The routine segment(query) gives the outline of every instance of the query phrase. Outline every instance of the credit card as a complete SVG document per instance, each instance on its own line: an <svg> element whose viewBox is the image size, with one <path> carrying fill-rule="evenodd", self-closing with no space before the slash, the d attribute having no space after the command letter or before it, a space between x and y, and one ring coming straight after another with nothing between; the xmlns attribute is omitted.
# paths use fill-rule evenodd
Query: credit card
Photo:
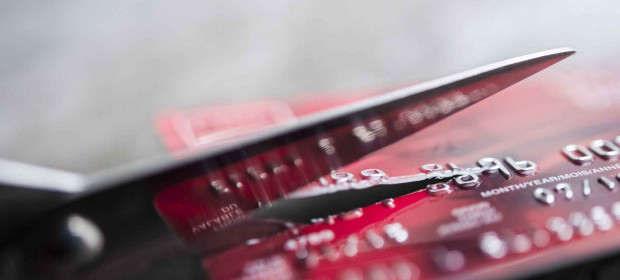
<svg viewBox="0 0 620 280"><path fill-rule="evenodd" d="M293 192L283 192L283 197L246 220L244 200L221 201L218 218L191 216L204 210L205 204L196 193L180 192L156 196L155 203L161 215L204 259L203 264L213 279L488 279L528 277L612 254L620 249L620 195L617 187L620 182L620 111L620 98L615 94L614 69L600 69L595 73L577 70L546 73L514 87L475 106L366 157L345 165ZM284 101L292 117L281 122L292 121L305 114L350 102L356 99L354 94L339 94L343 100L306 98ZM234 228L225 235L208 239L223 246L216 250L206 249L200 234L218 228ZM182 188L186 190L218 190L216 186L205 186L205 178L188 180ZM359 135L378 138L380 130L368 128ZM253 111L269 111L273 108L257 102ZM247 192L245 203L251 204L258 194ZM358 100L375 94L371 91L364 91ZM410 114L404 121L415 121L415 114ZM339 198L325 203L327 195ZM242 245L226 240L245 240Z"/></svg>

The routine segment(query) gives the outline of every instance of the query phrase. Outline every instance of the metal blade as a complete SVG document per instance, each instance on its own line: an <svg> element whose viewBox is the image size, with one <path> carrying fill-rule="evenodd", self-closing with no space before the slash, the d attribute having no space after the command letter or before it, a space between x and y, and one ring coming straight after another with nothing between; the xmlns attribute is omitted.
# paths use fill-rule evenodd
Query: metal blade
<svg viewBox="0 0 620 280"><path fill-rule="evenodd" d="M274 175L274 168L285 167L303 169L305 180L289 182L281 182L285 191L318 177L389 145L504 89L509 86L571 55L574 51L568 48L559 48L509 59L394 91L354 104L337 108L317 114L218 149L199 153L172 163L168 160L147 164L138 164L136 168L127 168L95 176L93 185L101 187L127 182L152 178L166 184L242 164L245 170L241 170L243 177L259 177L244 179L260 181Z"/></svg>
<svg viewBox="0 0 620 280"><path fill-rule="evenodd" d="M557 49L515 58L499 62L417 85L400 89L351 105L324 112L218 149L197 154L173 163L169 161L149 166L140 165L134 169L127 169L96 177L94 182L95 189L116 187L120 191L148 187L155 193L153 199L159 214L186 240L204 252L212 253L240 244L252 238L269 235L285 229L284 222L259 226L262 222L242 230L235 229L235 225L255 219L256 210L287 198L288 194L326 174L415 133L571 55L574 51L567 49ZM98 196L91 196L87 200L96 202ZM308 201L312 203L322 197L315 197ZM335 194L334 198L342 199L342 195Z"/></svg>

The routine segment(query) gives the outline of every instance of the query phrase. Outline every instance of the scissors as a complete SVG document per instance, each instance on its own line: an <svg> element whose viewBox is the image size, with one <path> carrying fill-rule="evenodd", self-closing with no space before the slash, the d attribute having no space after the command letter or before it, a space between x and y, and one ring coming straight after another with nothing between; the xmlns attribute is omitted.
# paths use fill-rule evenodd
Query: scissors
<svg viewBox="0 0 620 280"><path fill-rule="evenodd" d="M280 207L301 201L295 194L299 189L318 180L326 185L324 176L330 176L338 183L347 183L350 178L334 171L415 133L512 85L572 55L574 51L568 48L559 48L509 59L389 92L352 104L324 111L241 139L204 150L187 152L174 159L166 157L102 172L88 176L0 160L0 186L5 194L2 205L0 240L23 261L20 274L35 266L64 277L71 277L76 270L96 260L108 260L115 252L124 251L148 238L138 235L148 228L169 237L168 225L172 226L184 240L197 245L202 253L214 253L256 237L276 233L287 227L287 222L272 219L295 208ZM329 196L339 192L323 192L312 197L308 205L327 206L343 200L342 195L335 200ZM228 219L227 223L212 223L196 230L188 227L198 219L211 221ZM366 175L371 179L382 175L372 172ZM223 215L223 209L236 213Z"/></svg>

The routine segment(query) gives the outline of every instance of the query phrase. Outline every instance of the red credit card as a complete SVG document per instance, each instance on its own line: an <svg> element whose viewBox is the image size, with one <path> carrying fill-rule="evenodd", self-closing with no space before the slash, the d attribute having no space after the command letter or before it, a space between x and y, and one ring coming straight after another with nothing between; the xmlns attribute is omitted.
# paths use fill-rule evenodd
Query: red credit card
<svg viewBox="0 0 620 280"><path fill-rule="evenodd" d="M320 216L316 210L308 211L309 221L293 221L267 216L241 222L243 204L255 203L257 194L247 190L243 199L217 201L219 205L206 205L201 199L207 180L198 177L162 191L155 198L155 205L162 216L188 244L195 248L202 248L205 229L236 225L234 236L210 236L210 241L223 245L214 253L203 249L205 268L214 279L489 279L528 276L551 267L564 266L620 250L620 194L618 190L620 166L620 97L613 92L618 71L606 70L595 73L555 71L515 86L473 107L339 170L340 175L323 179L322 184L330 184L345 178L349 186L361 185L370 180L358 174L372 170L381 170L383 184L419 173L441 172L458 168L483 168L475 178L458 177L393 197L379 197L376 202L343 212ZM358 95L330 95L326 99L308 98L284 102L274 101L222 106L167 113L158 120L158 128L168 148L173 151L183 148L202 147L245 137L258 130L293 121L296 117L370 96L369 90ZM206 218L200 214L206 206L221 212L217 219ZM244 244L227 243L251 235ZM319 182L302 188L300 192L314 190Z"/></svg>

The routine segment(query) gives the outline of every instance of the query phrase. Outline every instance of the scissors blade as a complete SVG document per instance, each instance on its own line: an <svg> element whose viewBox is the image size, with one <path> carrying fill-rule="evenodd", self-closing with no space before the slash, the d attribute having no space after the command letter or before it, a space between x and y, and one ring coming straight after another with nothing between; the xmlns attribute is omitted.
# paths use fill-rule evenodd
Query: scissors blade
<svg viewBox="0 0 620 280"><path fill-rule="evenodd" d="M282 230L282 223L266 224L256 210L277 202L287 202L286 197L292 192L339 168L415 133L573 54L574 50L563 48L536 53L498 62L449 76L393 91L350 105L337 108L305 118L219 148L201 152L177 161L152 164L96 177L92 183L92 191L113 188L124 190L147 186L154 189L153 201L160 215L186 240L195 240L203 251L211 253L239 244L251 238ZM200 227L192 226L198 221L219 221L225 218L226 224L202 222ZM323 197L315 197L309 202L323 201ZM273 218L269 213L263 213L262 217Z"/></svg>
<svg viewBox="0 0 620 280"><path fill-rule="evenodd" d="M558 48L505 60L419 84L399 89L354 104L336 108L304 118L297 122L289 123L232 144L192 155L172 163L168 160L139 166L95 177L94 186L111 185L132 181L150 179L167 184L195 176L217 171L223 176L232 173L243 173L232 183L256 182L255 194L268 202L272 196L278 196L308 182L415 133L520 81L540 71L573 54L574 50L567 48ZM279 167L288 165L304 175L297 179L286 178L290 182L281 182L273 194L268 190L258 190L277 172Z"/></svg>

